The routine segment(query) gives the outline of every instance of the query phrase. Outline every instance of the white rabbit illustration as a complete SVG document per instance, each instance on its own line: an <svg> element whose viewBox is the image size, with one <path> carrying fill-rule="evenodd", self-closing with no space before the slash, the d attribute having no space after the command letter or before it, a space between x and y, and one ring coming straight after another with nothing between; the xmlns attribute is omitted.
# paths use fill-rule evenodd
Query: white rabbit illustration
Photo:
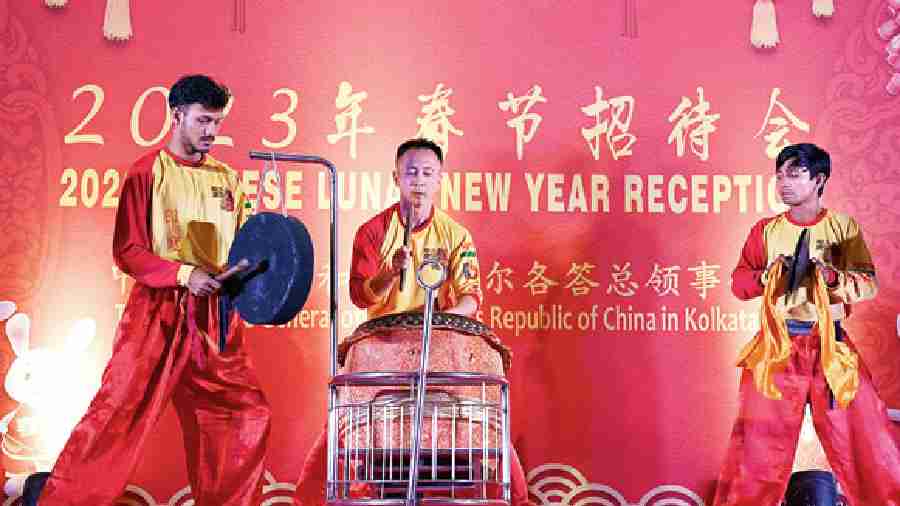
<svg viewBox="0 0 900 506"><path fill-rule="evenodd" d="M6 374L4 385L6 393L20 405L0 418L0 434L7 478L3 491L10 497L20 494L25 477L34 472L51 470L74 426L80 419L99 387L99 372L90 370L90 362L85 351L95 336L96 326L92 319L77 320L62 346L31 347L30 337L31 321L27 314L16 313L15 304L0 300L0 321L6 320L5 330L15 356Z"/></svg>

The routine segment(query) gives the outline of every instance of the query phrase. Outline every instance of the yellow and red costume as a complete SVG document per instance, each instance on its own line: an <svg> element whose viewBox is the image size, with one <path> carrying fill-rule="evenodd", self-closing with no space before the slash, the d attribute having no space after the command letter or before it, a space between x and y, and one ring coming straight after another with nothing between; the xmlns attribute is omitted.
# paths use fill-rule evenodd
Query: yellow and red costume
<svg viewBox="0 0 900 506"><path fill-rule="evenodd" d="M787 213L761 220L752 228L732 277L732 290L739 299L748 300L762 296L761 330L741 351L737 365L744 368L740 385L740 407L713 504L717 506L774 506L781 503L790 476L806 403L810 402L814 426L844 494L854 506L900 506L900 457L885 406L874 389L871 378L840 322L850 315L852 304L874 297L878 289L872 260L858 224L848 215L824 210L809 224L796 222ZM809 255L835 270L830 280L818 268L792 293L786 294L787 269L774 260L780 255L791 256L804 229L809 238Z"/></svg>
<svg viewBox="0 0 900 506"><path fill-rule="evenodd" d="M388 293L379 298L370 287L371 280L380 272L389 268L394 253L403 246L404 227L399 204L395 204L362 225L357 231L354 241L349 285L351 299L358 307L367 309L369 319L393 313L423 310L426 291L416 283L414 268L429 258L437 258L447 269L447 280L439 289L436 302L437 310L446 310L456 305L461 297L468 295L481 304L483 299L477 255L470 233L442 211L433 207L430 217L411 231L409 244L413 267L408 270L405 290L400 290L399 282L395 282ZM323 431L308 454L295 492L295 502L300 506L323 506L325 502L327 443L327 431ZM511 466L511 492L513 506L530 505L524 471L514 448L510 446Z"/></svg>
<svg viewBox="0 0 900 506"><path fill-rule="evenodd" d="M103 375L101 387L80 423L75 427L52 472L40 500L41 506L111 505L125 487L145 441L171 398L182 426L191 489L196 505L245 506L259 504L267 441L270 428L270 411L244 346L240 320L231 319L227 351L219 353L217 297L193 297L185 286L194 268L202 268L212 273L220 272L243 216L244 198L235 172L207 155L197 162L180 159L166 149L148 154L133 165L123 183L116 220L113 251L116 264L136 281L117 329L112 356Z"/></svg>
<svg viewBox="0 0 900 506"><path fill-rule="evenodd" d="M370 319L387 314L424 309L425 290L415 282L414 273L410 270L406 287L401 292L399 283L394 283L386 297L380 298L373 293L370 287L371 279L381 271L389 268L394 254L403 246L404 224L400 217L400 204L395 204L360 227L354 241L352 262L349 282L351 299L359 308L366 308ZM433 207L430 217L411 231L409 241L413 266L421 265L425 259L437 259L448 268L447 281L439 289L436 308L447 309L454 306L463 295L471 295L480 304L483 298L481 289L479 267L475 249L469 232L445 213Z"/></svg>

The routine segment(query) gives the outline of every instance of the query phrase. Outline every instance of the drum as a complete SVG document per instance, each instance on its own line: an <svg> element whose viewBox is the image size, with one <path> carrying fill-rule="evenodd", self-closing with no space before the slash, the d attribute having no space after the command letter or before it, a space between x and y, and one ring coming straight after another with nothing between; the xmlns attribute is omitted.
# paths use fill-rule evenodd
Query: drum
<svg viewBox="0 0 900 506"><path fill-rule="evenodd" d="M502 434L501 392L499 387L486 385L442 386L427 388L422 435L422 448L473 448L480 451L486 448L498 448ZM345 448L400 449L410 447L411 419L414 413L415 399L411 388L349 385L339 389L339 405L353 406L339 417L340 445ZM381 317L365 322L339 346L338 358L343 374L363 372L417 372L420 363L423 313L400 313ZM511 352L490 328L475 320L454 314L434 313L428 372L468 372L503 377L511 365Z"/></svg>
<svg viewBox="0 0 900 506"><path fill-rule="evenodd" d="M338 347L338 361L342 368L342 373L367 372L416 372L420 362L423 314L414 312L386 315L363 323ZM504 376L511 365L512 353L492 330L481 322L463 316L446 313L434 313L430 349L429 372L471 372ZM461 397L479 398L482 393L477 387L452 387ZM353 402L372 401L371 394L365 395L352 395Z"/></svg>

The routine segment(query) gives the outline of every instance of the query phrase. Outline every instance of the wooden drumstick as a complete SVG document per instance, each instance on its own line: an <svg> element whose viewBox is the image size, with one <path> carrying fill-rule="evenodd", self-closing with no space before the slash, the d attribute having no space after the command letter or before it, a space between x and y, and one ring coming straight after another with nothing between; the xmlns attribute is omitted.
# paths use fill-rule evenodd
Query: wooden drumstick
<svg viewBox="0 0 900 506"><path fill-rule="evenodd" d="M404 229L404 234L403 245L405 248L409 246L410 235L412 227L411 221L412 217L412 206L409 206L407 212L406 217L406 221ZM403 291L405 287L407 269L406 268L401 272L400 279L400 291Z"/></svg>
<svg viewBox="0 0 900 506"><path fill-rule="evenodd" d="M247 269L250 265L249 259L243 258L239 262L222 273L216 276L215 277L216 281L223 282L227 280L233 276Z"/></svg>
<svg viewBox="0 0 900 506"><path fill-rule="evenodd" d="M230 320L231 306L227 290L223 288L223 292L218 299L219 321L219 352L224 354L228 338L228 332ZM223 283L233 276L247 269L250 265L250 261L244 258L224 272L215 277L216 281Z"/></svg>

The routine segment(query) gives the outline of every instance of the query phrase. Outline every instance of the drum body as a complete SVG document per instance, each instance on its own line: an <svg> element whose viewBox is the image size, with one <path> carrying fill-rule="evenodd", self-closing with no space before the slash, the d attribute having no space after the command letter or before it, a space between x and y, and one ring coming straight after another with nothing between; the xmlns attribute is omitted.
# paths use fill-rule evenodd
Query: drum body
<svg viewBox="0 0 900 506"><path fill-rule="evenodd" d="M508 392L504 374L510 360L509 352L489 328L476 321L455 315L436 313L433 320L428 364L429 378L423 415L419 483L424 493L435 494L438 489L449 496L485 499L491 490L497 501L503 496L503 483L509 483L502 463L508 454ZM332 418L337 428L334 461L340 463L336 474L342 483L351 483L380 497L405 492L415 413L415 380L421 358L423 316L415 312L382 317L365 323L339 346L339 360L344 366L333 384L337 395L337 404ZM376 382L363 380L367 375L377 377Z"/></svg>
<svg viewBox="0 0 900 506"><path fill-rule="evenodd" d="M366 331L365 335L350 345L341 373L367 372L416 372L420 364L422 333L421 329L402 327L386 328L382 327ZM428 368L430 372L470 372L504 376L503 360L500 353L482 337L444 328L432 330ZM462 398L480 398L483 394L477 387L454 387L445 389ZM348 399L357 402L372 400L372 392L362 392L351 388Z"/></svg>

